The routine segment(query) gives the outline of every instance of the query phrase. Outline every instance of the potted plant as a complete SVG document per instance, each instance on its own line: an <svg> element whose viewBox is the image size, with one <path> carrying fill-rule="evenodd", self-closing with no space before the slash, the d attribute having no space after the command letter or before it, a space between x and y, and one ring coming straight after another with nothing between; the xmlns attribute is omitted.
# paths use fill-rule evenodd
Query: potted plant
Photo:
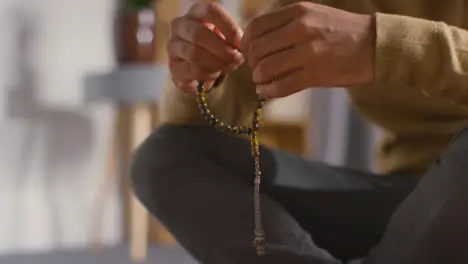
<svg viewBox="0 0 468 264"><path fill-rule="evenodd" d="M118 59L120 63L149 63L154 62L156 51L155 42L156 30L156 25L155 0L122 0L121 10L119 15L117 31L118 39L117 47L118 53Z"/></svg>

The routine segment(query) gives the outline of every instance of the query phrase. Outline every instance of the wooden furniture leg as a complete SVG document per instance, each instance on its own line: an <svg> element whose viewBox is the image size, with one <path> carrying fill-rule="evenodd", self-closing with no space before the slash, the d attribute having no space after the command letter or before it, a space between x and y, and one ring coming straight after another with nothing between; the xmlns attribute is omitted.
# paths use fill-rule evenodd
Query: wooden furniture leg
<svg viewBox="0 0 468 264"><path fill-rule="evenodd" d="M131 209L130 216L131 216L130 223L130 247L131 259L134 261L145 261L147 256L149 228L149 215L147 211L133 193L131 193L130 205ZM152 131L152 119L151 108L146 105L138 105L133 108L131 122L132 137L131 138L132 150L135 150Z"/></svg>

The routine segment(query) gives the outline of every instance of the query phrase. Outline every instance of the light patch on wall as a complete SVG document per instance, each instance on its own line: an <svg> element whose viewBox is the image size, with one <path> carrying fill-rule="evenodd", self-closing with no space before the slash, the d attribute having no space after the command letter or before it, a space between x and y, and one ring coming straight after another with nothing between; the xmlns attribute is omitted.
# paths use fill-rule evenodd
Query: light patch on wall
<svg viewBox="0 0 468 264"><path fill-rule="evenodd" d="M52 0L43 0L41 1L29 1L25 7L36 22L35 37L34 64L37 75L37 83L41 101L62 107L79 106L83 104L82 99L83 95L82 90L83 76L89 72L110 69L114 64L114 37L113 33L115 9L115 4L113 0L84 0L74 1Z"/></svg>

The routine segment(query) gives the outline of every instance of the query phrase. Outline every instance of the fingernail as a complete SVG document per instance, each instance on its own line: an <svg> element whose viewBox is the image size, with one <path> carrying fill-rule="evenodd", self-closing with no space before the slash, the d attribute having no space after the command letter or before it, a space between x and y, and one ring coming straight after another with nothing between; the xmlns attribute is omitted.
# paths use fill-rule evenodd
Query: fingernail
<svg viewBox="0 0 468 264"><path fill-rule="evenodd" d="M206 22L203 22L203 23L208 29L213 30L214 30L215 26L214 24Z"/></svg>
<svg viewBox="0 0 468 264"><path fill-rule="evenodd" d="M259 95L261 95L262 90L260 86L256 86L256 93Z"/></svg>
<svg viewBox="0 0 468 264"><path fill-rule="evenodd" d="M208 90L212 88L215 82L215 80L207 80L209 81L205 81L204 86L205 90Z"/></svg>
<svg viewBox="0 0 468 264"><path fill-rule="evenodd" d="M243 56L239 51L235 50L234 53L235 61L239 64L240 64L244 61L244 57Z"/></svg>
<svg viewBox="0 0 468 264"><path fill-rule="evenodd" d="M235 39L234 44L237 49L240 49L241 47L241 41L244 33L243 32L241 29L238 29L236 33L236 35L237 35Z"/></svg>
<svg viewBox="0 0 468 264"><path fill-rule="evenodd" d="M265 95L265 92L267 88L267 86L256 86L256 91L257 95L258 95L263 98L266 99L270 99L266 93Z"/></svg>

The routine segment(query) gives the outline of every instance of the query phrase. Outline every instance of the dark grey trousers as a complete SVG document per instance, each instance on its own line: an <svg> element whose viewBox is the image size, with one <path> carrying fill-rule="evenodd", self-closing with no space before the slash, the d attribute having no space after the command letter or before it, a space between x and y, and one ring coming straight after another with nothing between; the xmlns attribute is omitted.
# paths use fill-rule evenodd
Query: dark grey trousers
<svg viewBox="0 0 468 264"><path fill-rule="evenodd" d="M252 244L253 220L253 203L252 198L253 166L247 141L224 134L204 126L165 126L156 130L135 153L131 174L136 194L152 214L160 220L183 246L200 262L206 264L250 264L257 263L280 264L320 264L343 263L358 258L367 264L468 264L468 129L462 132L443 156L435 162L420 182L403 173L381 176L363 172L332 167L320 163L307 161L297 156L277 150L261 148L261 159L264 176L262 188L262 212L267 241L267 255L260 257L255 256Z"/></svg>

